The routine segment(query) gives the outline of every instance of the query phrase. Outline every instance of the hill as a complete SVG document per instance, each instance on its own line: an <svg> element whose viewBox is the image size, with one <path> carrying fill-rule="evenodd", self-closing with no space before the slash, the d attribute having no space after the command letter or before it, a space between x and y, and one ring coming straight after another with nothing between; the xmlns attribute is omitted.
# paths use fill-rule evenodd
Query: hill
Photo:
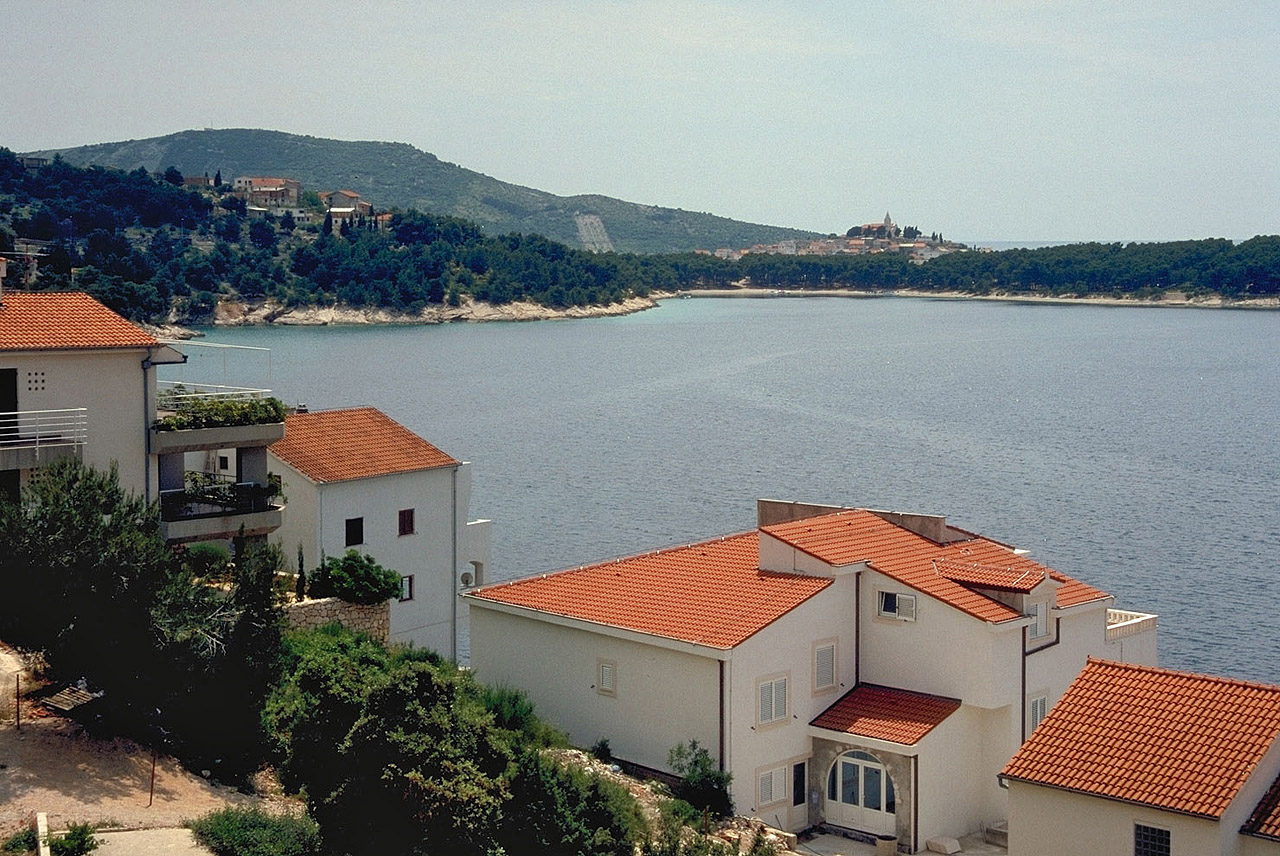
<svg viewBox="0 0 1280 856"><path fill-rule="evenodd" d="M251 129L185 131L161 137L35 152L43 157L58 154L77 167L93 164L131 170L142 167L155 173L173 165L186 174L221 173L226 182L239 175L277 175L295 178L310 190L353 189L381 208L414 208L433 214L466 218L479 224L487 234L537 233L573 247L584 247L577 218L598 216L616 251L654 253L746 246L814 236L812 232L748 223L704 213L636 204L600 195L561 196L509 183L447 162L404 143L336 140Z"/></svg>

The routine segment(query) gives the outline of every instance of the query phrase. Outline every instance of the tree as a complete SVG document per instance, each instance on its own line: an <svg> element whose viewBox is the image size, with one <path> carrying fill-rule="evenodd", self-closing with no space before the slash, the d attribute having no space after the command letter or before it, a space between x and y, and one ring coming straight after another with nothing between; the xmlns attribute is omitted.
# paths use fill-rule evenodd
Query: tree
<svg viewBox="0 0 1280 856"><path fill-rule="evenodd" d="M321 230L321 236L323 237L331 235L333 230L333 219L331 211L326 211Z"/></svg>
<svg viewBox="0 0 1280 856"><path fill-rule="evenodd" d="M718 768L707 750L699 744L696 739L687 744L681 743L671 749L668 758L669 767L681 778L681 782L672 790L675 796L693 806L700 811L706 811L719 818L732 813L733 807L729 792L732 774Z"/></svg>
<svg viewBox="0 0 1280 856"><path fill-rule="evenodd" d="M312 597L328 597L335 596L352 603L367 605L377 604L399 594L401 587L400 573L380 566L370 555L363 555L354 550L347 550L342 558L328 557L311 575L310 593Z"/></svg>
<svg viewBox="0 0 1280 856"><path fill-rule="evenodd" d="M281 233L290 234L296 229L296 222L294 217L292 211L286 210L279 222L279 229Z"/></svg>
<svg viewBox="0 0 1280 856"><path fill-rule="evenodd" d="M183 186L183 174L174 166L170 166L163 172L163 180L172 185L179 187Z"/></svg>
<svg viewBox="0 0 1280 856"><path fill-rule="evenodd" d="M251 243L259 249L266 251L274 252L276 245L277 237L276 230L265 219L254 219L249 226L249 238Z"/></svg>
<svg viewBox="0 0 1280 856"><path fill-rule="evenodd" d="M213 185L216 188L220 188L222 185L222 179L220 169L218 169L215 173Z"/></svg>

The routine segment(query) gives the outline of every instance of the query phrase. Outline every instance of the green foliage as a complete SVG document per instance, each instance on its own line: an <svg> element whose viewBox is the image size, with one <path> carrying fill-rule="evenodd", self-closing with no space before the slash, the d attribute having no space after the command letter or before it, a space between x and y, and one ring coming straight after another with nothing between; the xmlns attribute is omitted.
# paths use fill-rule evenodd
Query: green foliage
<svg viewBox="0 0 1280 856"><path fill-rule="evenodd" d="M498 841L508 853L537 853L549 856L633 856L636 844L647 838L648 828L638 803L625 787L575 768L561 766L554 760L536 751L525 751L520 755L511 785L511 798L505 813Z"/></svg>
<svg viewBox="0 0 1280 856"><path fill-rule="evenodd" d="M223 544L215 542L197 542L186 546L181 555L192 577L198 579L216 579L223 576L231 560L230 550Z"/></svg>
<svg viewBox="0 0 1280 856"><path fill-rule="evenodd" d="M599 738L590 748L589 753L596 759L606 763L611 762L613 758L610 745L610 741L606 738Z"/></svg>
<svg viewBox="0 0 1280 856"><path fill-rule="evenodd" d="M271 814L256 807L228 807L210 813L187 824L192 830L198 842L218 856L317 856L320 852L319 828L310 818Z"/></svg>
<svg viewBox="0 0 1280 856"><path fill-rule="evenodd" d="M479 687L480 699L485 708L493 717L495 726L516 733L523 744L541 747L562 746L567 743L565 736L551 725L536 716L534 704L524 691L502 685Z"/></svg>
<svg viewBox="0 0 1280 856"><path fill-rule="evenodd" d="M732 815L733 807L729 792L732 774L719 769L707 750L695 739L687 744L681 743L671 749L668 756L669 767L682 779L672 790L676 798L685 801L701 811L706 811L717 817Z"/></svg>
<svg viewBox="0 0 1280 856"><path fill-rule="evenodd" d="M161 397L157 406L175 408L174 414L155 419L153 426L157 431L168 431L278 423L285 419L285 407L281 401L273 397L257 397L238 399L228 399L208 397L185 398L180 396L187 391L180 385Z"/></svg>
<svg viewBox="0 0 1280 856"><path fill-rule="evenodd" d="M378 604L398 595L401 589L401 578L399 573L381 566L370 556L352 549L347 551L342 558L328 557L323 564L312 572L309 593L312 597L337 597L347 602L364 605Z"/></svg>
<svg viewBox="0 0 1280 856"><path fill-rule="evenodd" d="M661 819L662 827L658 836L644 843L639 852L641 856L734 856L736 851L723 842L719 842L704 834L692 833L686 829L687 823L679 813L667 810L662 813Z"/></svg>
<svg viewBox="0 0 1280 856"><path fill-rule="evenodd" d="M39 844L38 834L34 825L29 825L9 837L4 843L2 848L5 853L16 853L21 854L37 851Z"/></svg>
<svg viewBox="0 0 1280 856"><path fill-rule="evenodd" d="M87 824L71 824L65 834L59 838L50 837L49 846L52 856L84 856L97 848L99 843L93 835L94 828Z"/></svg>

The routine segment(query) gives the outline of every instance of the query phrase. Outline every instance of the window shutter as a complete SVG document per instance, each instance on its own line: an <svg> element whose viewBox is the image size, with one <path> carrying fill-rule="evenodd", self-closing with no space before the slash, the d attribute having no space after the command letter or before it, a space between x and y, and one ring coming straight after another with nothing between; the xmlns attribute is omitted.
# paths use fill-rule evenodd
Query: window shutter
<svg viewBox="0 0 1280 856"><path fill-rule="evenodd" d="M916 597L912 595L899 594L897 597L897 614L900 619L908 621L915 621L916 617Z"/></svg>
<svg viewBox="0 0 1280 856"><path fill-rule="evenodd" d="M815 688L822 689L834 686L835 682L835 645L826 645L817 648L815 666Z"/></svg>
<svg viewBox="0 0 1280 856"><path fill-rule="evenodd" d="M773 711L775 719L782 719L786 717L788 713L787 682L787 678L781 678L773 681Z"/></svg>
<svg viewBox="0 0 1280 856"><path fill-rule="evenodd" d="M609 663L600 663L600 686L603 691L608 692L613 692L615 688L615 668L613 664Z"/></svg>
<svg viewBox="0 0 1280 856"><path fill-rule="evenodd" d="M773 776L772 771L768 771L760 776L759 785L760 796L759 803L762 805L766 805L774 801L773 782Z"/></svg>
<svg viewBox="0 0 1280 856"><path fill-rule="evenodd" d="M759 719L761 723L766 723L771 722L774 718L774 707L773 703L774 691L772 682L765 682L760 685L759 712Z"/></svg>

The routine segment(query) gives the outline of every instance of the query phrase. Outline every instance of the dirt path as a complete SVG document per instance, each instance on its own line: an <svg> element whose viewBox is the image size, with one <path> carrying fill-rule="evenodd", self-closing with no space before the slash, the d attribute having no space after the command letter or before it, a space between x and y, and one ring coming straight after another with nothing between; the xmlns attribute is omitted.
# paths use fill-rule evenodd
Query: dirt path
<svg viewBox="0 0 1280 856"><path fill-rule="evenodd" d="M14 675L21 667L14 653L0 646L0 743L0 840L30 821L39 810L47 813L51 830L65 829L70 822L81 822L128 828L174 827L224 805L249 803L255 800L228 788L218 788L184 770L174 758L162 756L157 761L154 803L148 807L151 757L150 750L125 739L99 740L86 736L78 725L61 717L36 715L40 712L23 703L21 729L15 728L13 704Z"/></svg>

